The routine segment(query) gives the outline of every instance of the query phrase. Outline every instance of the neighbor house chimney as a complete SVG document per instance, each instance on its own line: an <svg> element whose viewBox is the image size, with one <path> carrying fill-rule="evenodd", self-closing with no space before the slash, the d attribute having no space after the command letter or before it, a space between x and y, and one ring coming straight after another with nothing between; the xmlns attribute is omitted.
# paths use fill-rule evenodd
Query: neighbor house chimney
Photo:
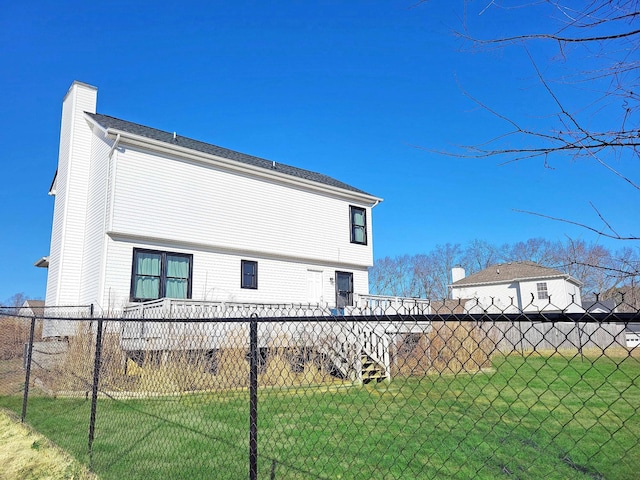
<svg viewBox="0 0 640 480"><path fill-rule="evenodd" d="M451 272L452 276L452 283L454 283L461 279L465 278L465 269L459 266L455 266L457 267L453 267Z"/></svg>

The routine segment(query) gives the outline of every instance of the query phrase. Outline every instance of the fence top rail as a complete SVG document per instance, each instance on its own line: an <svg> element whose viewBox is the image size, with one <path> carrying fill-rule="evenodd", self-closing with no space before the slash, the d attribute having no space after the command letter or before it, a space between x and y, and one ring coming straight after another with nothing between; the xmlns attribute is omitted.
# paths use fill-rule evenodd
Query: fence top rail
<svg viewBox="0 0 640 480"><path fill-rule="evenodd" d="M404 302L409 303L430 304L431 300L429 299L417 297L389 296L391 295L375 295L367 294L369 295L360 294L356 296L359 300L363 300L365 301L370 300L383 301Z"/></svg>
<svg viewBox="0 0 640 480"><path fill-rule="evenodd" d="M161 323L183 322L190 323L241 323L253 320L264 323L276 322L334 322L339 321L352 322L399 323L415 324L437 322L470 322L485 323L518 322L553 323L563 322L578 323L608 323L629 324L640 323L640 312L628 313L573 313L553 312L493 313L399 314L330 314L326 312L316 315L281 314L277 316L253 312L249 315L222 317L203 316L199 317L162 315L143 317L135 317L106 314L91 316L85 314L76 316L21 315L20 313L7 313L0 311L0 317L44 320L51 321L116 321L126 323L138 322Z"/></svg>

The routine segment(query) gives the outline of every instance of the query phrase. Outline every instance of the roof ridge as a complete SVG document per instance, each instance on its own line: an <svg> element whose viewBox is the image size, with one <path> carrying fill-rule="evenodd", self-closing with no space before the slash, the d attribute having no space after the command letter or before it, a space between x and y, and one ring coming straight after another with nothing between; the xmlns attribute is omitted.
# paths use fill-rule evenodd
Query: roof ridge
<svg viewBox="0 0 640 480"><path fill-rule="evenodd" d="M113 116L99 113L84 112L94 117L107 117L113 120L130 124L147 129L156 131L164 134L171 135L176 134L176 136L187 140L205 145L212 146L224 150L260 160L268 162L272 162L274 161L253 155L248 154L207 142L182 135L177 135L178 132L172 132L152 127L139 123L121 119Z"/></svg>
<svg viewBox="0 0 640 480"><path fill-rule="evenodd" d="M120 130L154 140L173 145L178 145L193 150L269 170L274 170L287 175L373 197L369 193L324 174L244 153L192 138L163 130L100 113L84 112L104 127Z"/></svg>
<svg viewBox="0 0 640 480"><path fill-rule="evenodd" d="M478 272L472 274L454 282L452 285L457 286L477 284L487 284L502 283L506 281L512 281L533 278L573 277L569 274L552 267L528 260L494 264Z"/></svg>

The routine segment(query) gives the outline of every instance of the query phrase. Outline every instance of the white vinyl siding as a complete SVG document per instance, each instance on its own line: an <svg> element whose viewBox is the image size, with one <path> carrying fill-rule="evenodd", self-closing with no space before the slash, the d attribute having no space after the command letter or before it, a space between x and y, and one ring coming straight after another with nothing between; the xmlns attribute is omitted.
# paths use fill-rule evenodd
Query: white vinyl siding
<svg viewBox="0 0 640 480"><path fill-rule="evenodd" d="M129 302L132 268L133 248L163 248L169 251L193 255L192 298L198 300L257 303L308 303L307 270L321 271L322 279L322 296L324 303L333 306L335 302L335 286L331 279L335 277L336 270L353 272L354 284L354 292L361 294L368 294L368 273L366 269L349 269L333 264L322 265L297 262L291 262L268 258L252 258L259 264L259 289L243 289L239 280L241 261L245 257L238 255L182 248L176 245L153 246L148 244L119 241L109 238L108 243L109 260L106 273L106 287L103 293L103 308L119 309Z"/></svg>
<svg viewBox="0 0 640 480"><path fill-rule="evenodd" d="M519 290L516 283L508 282L510 283L477 286L459 287L452 289L452 298L457 299L473 299L465 305L467 309L474 307L477 299L478 306L484 308L491 305L495 306L499 310L506 310L510 305L514 305L518 310L522 305L522 301Z"/></svg>
<svg viewBox="0 0 640 480"><path fill-rule="evenodd" d="M77 305L80 301L82 254L84 248L88 186L92 139L93 135L84 115L84 111L95 112L97 93L95 89L74 82L63 102L63 107L57 181L50 253L46 304L51 305Z"/></svg>
<svg viewBox="0 0 640 480"><path fill-rule="evenodd" d="M371 242L365 246L350 243L349 202L343 199L226 171L199 163L154 155L134 149L127 149L119 154L112 231L133 236L160 239L169 239L178 243L194 243L231 251L252 252L298 259L343 263L365 266L373 264ZM362 205L369 217L371 209Z"/></svg>
<svg viewBox="0 0 640 480"><path fill-rule="evenodd" d="M330 306L335 303L334 271L353 272L355 294L368 294L368 267L373 264L371 206L374 197L319 186L309 187L301 181L272 178L269 170L257 175L244 170L230 170L221 166L131 147L124 137L113 152L114 135L108 135L83 112L95 112L97 92L93 87L74 82L64 100L47 286L46 305L53 306L94 304L103 310L124 307L130 301L133 248L193 254L192 299L234 302L280 303L308 303L307 270L321 271L321 299ZM238 276L242 258L256 260L259 265L259 289L242 289ZM351 243L350 206L363 209L366 217L366 245Z"/></svg>
<svg viewBox="0 0 640 480"><path fill-rule="evenodd" d="M105 160L108 156L113 141L106 139L103 133L98 130L92 143L91 164L89 175L86 220L85 244L83 250L83 262L81 279L80 304L84 305L96 302L99 296L100 282L102 278L102 255L105 238L105 217L108 188L108 170L109 162Z"/></svg>
<svg viewBox="0 0 640 480"><path fill-rule="evenodd" d="M452 288L452 299L478 299L480 306L494 305L500 310L505 310L511 305L522 311L558 310L569 309L569 311L579 311L581 303L580 292L576 285L561 278L553 279L533 279L525 281L463 287ZM549 298L538 299L537 283L546 283Z"/></svg>
<svg viewBox="0 0 640 480"><path fill-rule="evenodd" d="M533 305L541 310L559 309L571 311L581 311L581 297L579 289L576 285L563 279L558 278L556 279L534 280L519 283L524 296L527 300L527 303ZM547 284L547 290L548 298L538 299L538 289L537 284L543 282ZM530 298L534 297L533 302Z"/></svg>

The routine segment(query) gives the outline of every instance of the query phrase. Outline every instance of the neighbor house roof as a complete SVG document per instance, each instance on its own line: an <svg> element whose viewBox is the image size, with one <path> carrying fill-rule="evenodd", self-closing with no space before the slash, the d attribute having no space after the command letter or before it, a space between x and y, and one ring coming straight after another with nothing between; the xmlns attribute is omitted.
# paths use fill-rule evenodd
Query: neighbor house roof
<svg viewBox="0 0 640 480"><path fill-rule="evenodd" d="M44 315L45 304L45 300L25 300L21 308L25 310L31 311L22 313L26 315L32 314L30 315L40 315L40 316Z"/></svg>
<svg viewBox="0 0 640 480"><path fill-rule="evenodd" d="M639 334L640 334L640 323L629 323L628 325L627 323L626 329L627 331L632 332Z"/></svg>
<svg viewBox="0 0 640 480"><path fill-rule="evenodd" d="M582 307L588 312L596 311L601 310L605 312L614 312L616 309L616 303L615 299L606 299L602 300L598 299L596 300L587 300L582 302Z"/></svg>
<svg viewBox="0 0 640 480"><path fill-rule="evenodd" d="M461 287L473 285L490 284L499 284L509 282L525 280L538 279L564 278L581 286L581 282L567 274L555 269L543 266L533 262L510 262L506 263L493 265L479 272L468 276L453 283L451 287Z"/></svg>
<svg viewBox="0 0 640 480"><path fill-rule="evenodd" d="M294 177L370 196L368 193L326 175L249 155L168 132L149 127L102 114L85 112L90 117L105 129L132 134L171 145L185 148L245 164L270 170Z"/></svg>

